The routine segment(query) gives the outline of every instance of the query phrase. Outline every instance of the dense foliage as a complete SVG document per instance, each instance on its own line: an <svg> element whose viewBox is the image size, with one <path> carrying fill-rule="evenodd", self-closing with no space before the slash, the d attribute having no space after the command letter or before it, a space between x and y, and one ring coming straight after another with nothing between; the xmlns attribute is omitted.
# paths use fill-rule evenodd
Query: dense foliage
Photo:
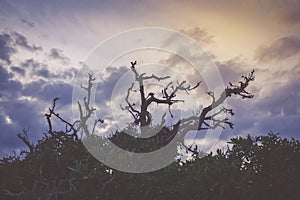
<svg viewBox="0 0 300 200"><path fill-rule="evenodd" d="M158 171L142 174L133 174L116 171L102 164L90 155L80 141L67 137L56 137L48 136L43 139L33 146L33 150L23 154L24 159L17 155L3 158L0 164L0 186L1 190L0 199L300 199L299 185L300 181L300 143L296 140L281 139L277 134L268 134L267 136L251 137L249 136L245 138L239 137L231 139L232 148L223 151L219 150L215 155L210 154L202 158L195 155L194 160L183 163L178 161Z"/></svg>

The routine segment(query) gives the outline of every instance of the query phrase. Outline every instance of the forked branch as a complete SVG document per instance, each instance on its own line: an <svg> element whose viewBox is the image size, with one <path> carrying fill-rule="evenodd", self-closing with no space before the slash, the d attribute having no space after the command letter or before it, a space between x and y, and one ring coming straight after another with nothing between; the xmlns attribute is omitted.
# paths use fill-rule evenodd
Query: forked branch
<svg viewBox="0 0 300 200"><path fill-rule="evenodd" d="M67 137L71 136L72 137L76 139L74 140L78 140L78 132L81 131L81 135L84 131L86 135L89 136L94 133L97 123L104 123L104 120L100 119L95 120L92 127L91 132L88 126L88 121L94 113L96 109L96 108L90 106L91 101L90 101L93 83L94 80L95 82L95 78L93 78L93 74L87 74L89 75L88 82L87 86L85 86L81 85L81 88L85 90L87 95L83 98L83 104L79 101L77 101L77 103L79 111L79 119L72 123L69 122L63 118L57 113L55 111L56 102L60 99L56 97L53 101L53 104L51 108L49 108L49 112L45 114L46 119L48 123L48 132L51 136L56 137L57 137L63 133L61 132L57 132L53 130L52 119L50 119L54 116L66 125L64 136Z"/></svg>
<svg viewBox="0 0 300 200"><path fill-rule="evenodd" d="M185 132L192 130L201 130L214 129L220 127L225 129L224 125L228 125L231 128L233 128L233 123L229 121L228 117L220 118L223 114L227 114L234 115L234 110L223 107L216 111L212 114L210 114L213 110L217 109L227 98L233 95L237 95L242 97L243 99L247 98L251 98L254 96L246 90L250 82L254 80L254 70L246 76L242 76L242 80L237 83L240 83L235 85L230 83L221 94L219 98L216 98L213 92L206 92L212 99L212 103L201 110L200 114L189 117L181 120L181 130Z"/></svg>
<svg viewBox="0 0 300 200"><path fill-rule="evenodd" d="M151 79L158 81L165 80L170 78L170 76L159 77L153 74L149 76L144 73L140 73L136 70L136 66L137 62L131 62L131 69L135 76L135 80L138 84L140 96L140 109L136 108L136 104L129 101L129 97L131 92L133 92L134 83L129 87L127 91L127 95L125 99L127 106L123 107L121 105L122 110L127 110L133 118L135 124L140 124L142 127L150 124L152 120L152 116L148 110L149 106L153 103L164 104L168 105L171 117L173 117L171 110L171 105L180 102L184 102L184 100L179 99L175 99L177 92L184 91L189 95L189 91L196 89L200 84L202 82L198 82L195 86L188 85L186 81L178 82L176 86L171 82L162 90L162 97L157 97L154 92L149 92L147 96L145 95L144 81Z"/></svg>

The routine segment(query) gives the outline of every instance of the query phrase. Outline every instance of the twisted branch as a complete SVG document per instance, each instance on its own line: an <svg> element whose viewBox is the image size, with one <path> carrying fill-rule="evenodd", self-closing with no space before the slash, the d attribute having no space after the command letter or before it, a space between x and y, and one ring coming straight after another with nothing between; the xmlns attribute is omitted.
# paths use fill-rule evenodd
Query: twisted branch
<svg viewBox="0 0 300 200"><path fill-rule="evenodd" d="M131 62L131 69L135 76L135 81L138 81L141 103L140 111L134 107L135 103L129 102L129 94L133 91L134 83L131 86L127 91L127 95L125 99L128 106L122 107L121 108L128 111L134 119L134 123L139 124L142 126L145 126L150 124L152 120L150 112L148 111L148 107L153 103L161 104L165 104L169 106L169 112L172 118L171 107L174 103L183 102L185 100L175 99L177 91L185 91L188 95L190 91L196 89L200 84L202 82L198 82L195 86L188 85L185 80L180 83L178 81L175 87L171 81L162 91L162 98L157 98L153 92L150 92L147 96L145 95L144 80L153 79L159 81L164 80L170 78L170 76L160 77L153 74L150 76L148 76L144 73L138 73L135 67L137 63L136 61Z"/></svg>

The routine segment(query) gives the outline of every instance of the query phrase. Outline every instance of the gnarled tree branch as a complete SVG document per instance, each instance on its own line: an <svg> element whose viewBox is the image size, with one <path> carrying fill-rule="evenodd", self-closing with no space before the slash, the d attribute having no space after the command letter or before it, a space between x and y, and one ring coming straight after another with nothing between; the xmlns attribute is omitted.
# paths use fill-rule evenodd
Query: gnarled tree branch
<svg viewBox="0 0 300 200"><path fill-rule="evenodd" d="M137 63L136 61L133 62L131 62L131 69L135 76L135 81L138 82L140 97L141 105L139 110L135 108L136 104L129 101L129 94L133 91L134 83L131 86L127 91L127 95L125 99L128 106L122 107L121 108L128 111L134 119L134 124L140 124L141 127L147 126L151 123L152 119L151 113L148 111L148 107L153 103L161 104L165 104L169 106L169 112L172 118L173 116L170 108L174 103L183 102L185 100L175 99L175 98L178 91L185 91L188 95L190 91L196 89L200 84L202 82L198 82L195 86L188 85L186 81L182 81L180 84L178 81L175 87L171 81L162 91L162 98L156 97L154 92L150 92L147 96L145 95L144 80L153 79L157 81L165 80L170 78L170 76L160 77L153 74L150 76L148 76L144 73L138 73L135 67Z"/></svg>

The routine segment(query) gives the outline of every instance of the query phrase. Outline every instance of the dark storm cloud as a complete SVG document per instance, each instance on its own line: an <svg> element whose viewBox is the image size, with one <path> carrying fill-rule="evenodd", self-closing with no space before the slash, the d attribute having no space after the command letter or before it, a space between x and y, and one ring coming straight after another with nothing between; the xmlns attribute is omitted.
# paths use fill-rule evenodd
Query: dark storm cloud
<svg viewBox="0 0 300 200"><path fill-rule="evenodd" d="M14 41L16 46L19 46L23 48L33 52L34 51L41 51L42 49L42 47L40 46L32 45L31 46L28 42L25 36L17 32L13 32L12 35L14 37L15 41Z"/></svg>
<svg viewBox="0 0 300 200"><path fill-rule="evenodd" d="M37 61L32 58L28 59L24 60L26 61L21 62L19 68L23 69L29 73L30 73L31 76L35 76L43 78L50 80L72 80L75 76L77 72L77 69L73 68L69 68L62 70L51 70L51 67L44 63L41 63ZM13 69L11 70L16 71L16 69Z"/></svg>
<svg viewBox="0 0 300 200"><path fill-rule="evenodd" d="M71 60L67 57L63 55L63 51L59 49L55 48L53 48L50 50L49 57L49 58L53 59L57 59L61 61L63 63L69 63L70 61Z"/></svg>
<svg viewBox="0 0 300 200"><path fill-rule="evenodd" d="M58 96L61 100L61 104L66 105L71 103L72 91L72 81L76 74L77 70L73 68L62 70L50 70L50 67L45 64L37 62L33 59L28 59L21 64L23 70L24 69L33 76L37 77L38 80L32 81L28 83L23 85L23 88L21 92L23 96L32 96L44 101L51 101Z"/></svg>
<svg viewBox="0 0 300 200"><path fill-rule="evenodd" d="M289 71L285 70L280 72L275 71L275 72L270 71L271 77L272 77L270 81L271 87L270 91L262 96L259 90L251 92L255 95L253 99L246 100L242 100L238 98L232 98L228 100L229 107L233 108L236 114L236 115L230 118L235 123L234 130L225 130L223 134L227 134L233 133L238 134L242 133L256 135L269 133L271 131L278 133L285 137L293 137L300 139L299 131L300 125L298 122L300 118L300 82L298 77L300 76L299 64ZM279 80L283 77L289 78L289 82L276 82L273 80ZM263 85L260 89L264 89L268 85ZM255 85L255 79L253 85Z"/></svg>
<svg viewBox="0 0 300 200"><path fill-rule="evenodd" d="M300 19L300 7L296 8L293 9L293 10L288 13L284 13L282 16L282 18L286 23L294 25L299 25Z"/></svg>
<svg viewBox="0 0 300 200"><path fill-rule="evenodd" d="M296 36L286 36L288 37L283 37L277 40L270 45L268 46L262 46L257 49L256 50L254 54L254 59L258 61L259 62L266 62L274 60L276 61L285 59L299 53L300 51L300 37Z"/></svg>
<svg viewBox="0 0 300 200"><path fill-rule="evenodd" d="M271 12L280 19L281 22L286 25L299 26L300 24L300 6L299 1L295 0L291 0L281 1L280 0L274 1L270 0L266 2L270 3L269 4L269 7L273 7L272 11Z"/></svg>
<svg viewBox="0 0 300 200"><path fill-rule="evenodd" d="M35 70L34 69L34 74L39 77L42 77L49 80L72 80L75 76L77 70L73 68L70 68L63 71L56 71L50 70L48 66L43 66L39 68Z"/></svg>
<svg viewBox="0 0 300 200"><path fill-rule="evenodd" d="M18 148L26 146L16 137L16 134L21 132L22 130L30 127L29 136L30 140L34 142L43 137L43 132L46 132L46 125L45 120L41 111L42 107L47 106L41 102L38 103L34 102L17 100L9 101L1 102L1 111L11 118L12 123L8 124L3 121L3 125L1 122L1 130L0 139L1 143L0 152L1 157L5 150L8 153L12 153L12 150Z"/></svg>
<svg viewBox="0 0 300 200"><path fill-rule="evenodd" d="M18 74L22 75L23 77L25 74L25 69L15 66L12 66L10 67L12 71L17 73Z"/></svg>
<svg viewBox="0 0 300 200"><path fill-rule="evenodd" d="M0 148L0 156L4 155L4 152L9 153L14 149L23 146L16 136L17 133L30 126L32 126L31 132L32 130L34 134L41 133L41 127L43 126L41 122L42 116L40 110L43 105L43 102L39 102L37 105L36 102L24 101L20 99L23 86L20 82L11 79L14 75L10 73L2 66L0 66L0 122L1 130L0 139L1 143ZM42 136L33 135L34 141ZM7 118L11 119L11 123L7 123Z"/></svg>
<svg viewBox="0 0 300 200"><path fill-rule="evenodd" d="M2 32L0 35L0 60L2 60L9 64L11 63L10 57L12 54L17 52L17 47L20 47L32 52L37 51L41 51L42 49L40 46L32 45L29 44L25 36L17 32L8 33Z"/></svg>
<svg viewBox="0 0 300 200"><path fill-rule="evenodd" d="M13 39L12 41L11 35L10 35L6 33L1 33L0 36L0 59L4 61L9 64L11 63L10 58L11 54L15 53L16 51L12 46Z"/></svg>
<svg viewBox="0 0 300 200"><path fill-rule="evenodd" d="M72 100L72 88L73 86L71 84L62 82L63 81L58 81L50 83L48 81L42 80L37 80L39 81L34 81L27 84L23 86L23 90L21 91L22 95L27 96L32 96L37 98L46 102L50 102L55 98L60 98L60 104L63 105L71 104Z"/></svg>
<svg viewBox="0 0 300 200"><path fill-rule="evenodd" d="M54 81L40 80L27 83L22 85L20 82L7 80L10 76L7 71L0 67L0 76L1 80L0 85L0 91L1 102L0 106L1 124L0 123L1 129L0 139L1 143L0 148L0 158L4 152L12 152L12 150L24 146L15 135L24 129L30 127L29 136L34 143L43 137L42 133L46 132L47 128L47 124L44 118L44 114L47 108L51 106L53 98L59 97L60 99L57 106L57 111L63 116L72 116L71 109L66 110L65 108L71 104L72 100L72 84L61 82L63 81ZM10 124L6 122L6 117L10 118L12 123Z"/></svg>
<svg viewBox="0 0 300 200"><path fill-rule="evenodd" d="M1 65L0 66L0 81L1 85L8 81L9 81L9 80L12 76L12 74L9 74L7 70Z"/></svg>
<svg viewBox="0 0 300 200"><path fill-rule="evenodd" d="M0 98L9 99L16 97L18 93L22 87L22 84L19 82L11 79L13 75L8 72L4 67L0 65Z"/></svg>
<svg viewBox="0 0 300 200"><path fill-rule="evenodd" d="M28 67L34 68L36 69L41 67L41 63L36 62L33 58L29 58L31 59L27 59L20 64L21 67L24 68L30 68Z"/></svg>
<svg viewBox="0 0 300 200"><path fill-rule="evenodd" d="M1 33L0 38L0 59L4 61L3 65L0 62L0 125L1 129L0 140L0 157L11 154L13 150L25 146L15 135L30 126L29 137L34 143L43 137L42 133L46 132L47 126L44 116L46 109L52 105L52 100L58 96L60 99L59 104L61 110L57 109L60 114L68 116L72 116L71 109L65 109L70 107L72 100L72 81L77 71L73 68L58 70L51 70L49 66L45 63L41 63L32 58L26 60L16 65L11 60L11 55L18 52L17 48L21 47L31 52L39 51L43 49L38 46L29 44L26 37L16 32L9 33ZM29 80L22 84L17 77L20 75L29 75L33 81Z"/></svg>
<svg viewBox="0 0 300 200"><path fill-rule="evenodd" d="M257 105L259 110L268 110L273 115L282 115L286 116L295 115L300 115L300 79L299 81L300 73L300 63L296 65L289 71L285 70L280 72L272 72L272 79L277 81L281 77L285 77L289 79L289 82L278 83L274 83L271 85L273 88L271 95L266 95L265 98L260 101Z"/></svg>
<svg viewBox="0 0 300 200"><path fill-rule="evenodd" d="M103 101L103 103L110 99L114 88L116 85L118 81L124 74L130 70L130 68L128 67L122 67L118 68L112 67L111 66L107 68L105 72L107 76L106 77L105 79L100 80L100 82L97 87L98 91L97 89L96 98L99 100ZM130 87L131 82L127 85Z"/></svg>
<svg viewBox="0 0 300 200"><path fill-rule="evenodd" d="M229 138L234 137L238 135L242 135L244 136L248 134L253 135L264 135L271 132L280 133L280 136L284 137L300 139L299 131L300 125L298 122L300 118L299 114L290 115L282 114L277 112L272 112L273 107L272 103L268 103L269 99L261 100L264 102L256 101L255 96L254 99L246 100L242 100L238 98L233 98L228 101L228 107L233 108L235 115L230 117L230 121L234 122L234 130L227 127L224 130L221 137L227 141ZM281 101L275 98L274 101ZM283 107L278 103L281 108ZM261 106L262 103L265 106Z"/></svg>
<svg viewBox="0 0 300 200"><path fill-rule="evenodd" d="M46 78L50 76L50 73L48 69L44 68L45 69L41 69L37 71L37 75L42 77Z"/></svg>
<svg viewBox="0 0 300 200"><path fill-rule="evenodd" d="M269 133L271 132L275 133L279 133L281 137L285 137L290 138L292 137L298 140L300 140L300 136L299 132L300 126L299 122L300 120L300 116L298 115L294 115L292 116L275 116L263 118L260 121L256 126L258 130L261 130L260 133Z"/></svg>
<svg viewBox="0 0 300 200"><path fill-rule="evenodd" d="M195 40L201 43L205 44L209 44L214 42L213 37L213 36L208 33L204 28L196 27L189 29L181 30L181 32L191 37Z"/></svg>
<svg viewBox="0 0 300 200"><path fill-rule="evenodd" d="M215 63L217 66L223 79L223 81L225 85L228 85L229 82L234 82L243 75L248 73L251 72L246 70L248 69L245 69L246 64L239 60L239 58L235 58L225 61L215 61Z"/></svg>

